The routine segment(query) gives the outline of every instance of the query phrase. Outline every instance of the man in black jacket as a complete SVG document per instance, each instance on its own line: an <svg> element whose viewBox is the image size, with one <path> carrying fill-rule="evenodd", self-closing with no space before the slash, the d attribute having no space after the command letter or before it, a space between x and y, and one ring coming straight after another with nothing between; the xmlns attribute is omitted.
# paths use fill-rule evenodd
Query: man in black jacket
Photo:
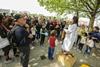
<svg viewBox="0 0 100 67"><path fill-rule="evenodd" d="M14 27L17 27L15 31L16 43L18 46L21 56L21 63L23 67L28 67L29 57L30 51L30 47L29 46L30 42L29 37L30 39L29 34L26 30L24 26L25 26L26 22L26 20L24 16L25 15L17 14L16 16L15 14L16 26Z"/></svg>

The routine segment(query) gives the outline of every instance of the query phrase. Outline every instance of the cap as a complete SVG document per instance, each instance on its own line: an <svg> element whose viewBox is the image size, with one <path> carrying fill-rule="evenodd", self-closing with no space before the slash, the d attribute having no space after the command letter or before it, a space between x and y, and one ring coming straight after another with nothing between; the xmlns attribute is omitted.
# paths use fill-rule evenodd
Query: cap
<svg viewBox="0 0 100 67"><path fill-rule="evenodd" d="M24 16L20 14L16 14L14 17L15 20L17 20L23 17Z"/></svg>

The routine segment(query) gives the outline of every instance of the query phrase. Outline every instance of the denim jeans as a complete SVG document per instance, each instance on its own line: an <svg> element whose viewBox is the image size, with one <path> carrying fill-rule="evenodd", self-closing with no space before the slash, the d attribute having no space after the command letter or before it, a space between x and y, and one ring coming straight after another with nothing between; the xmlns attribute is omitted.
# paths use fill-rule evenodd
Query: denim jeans
<svg viewBox="0 0 100 67"><path fill-rule="evenodd" d="M36 38L39 39L40 39L40 32L36 31Z"/></svg>
<svg viewBox="0 0 100 67"><path fill-rule="evenodd" d="M43 45L45 40L45 35L41 35L41 36L40 40L41 38L40 42L40 46L45 46Z"/></svg>
<svg viewBox="0 0 100 67"><path fill-rule="evenodd" d="M20 52L20 56L22 67L28 67L29 60L30 52L30 47L28 46L20 46L19 48Z"/></svg>
<svg viewBox="0 0 100 67"><path fill-rule="evenodd" d="M90 55L92 48L88 46L86 46L86 50L85 50L84 54L89 54Z"/></svg>
<svg viewBox="0 0 100 67"><path fill-rule="evenodd" d="M48 59L53 60L54 50L56 48L53 48L49 47L48 52Z"/></svg>
<svg viewBox="0 0 100 67"><path fill-rule="evenodd" d="M78 48L80 48L78 49L82 51L84 44L83 43L79 43L78 47L79 46Z"/></svg>

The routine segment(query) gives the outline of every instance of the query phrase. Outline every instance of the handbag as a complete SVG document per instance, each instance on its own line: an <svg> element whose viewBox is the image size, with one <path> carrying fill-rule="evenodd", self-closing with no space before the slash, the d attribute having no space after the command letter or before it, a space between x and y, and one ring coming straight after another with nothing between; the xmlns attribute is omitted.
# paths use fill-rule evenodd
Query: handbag
<svg viewBox="0 0 100 67"><path fill-rule="evenodd" d="M10 44L7 38L4 38L0 37L0 49L1 49L9 45L10 45Z"/></svg>
<svg viewBox="0 0 100 67"><path fill-rule="evenodd" d="M45 32L45 36L48 36L48 32Z"/></svg>

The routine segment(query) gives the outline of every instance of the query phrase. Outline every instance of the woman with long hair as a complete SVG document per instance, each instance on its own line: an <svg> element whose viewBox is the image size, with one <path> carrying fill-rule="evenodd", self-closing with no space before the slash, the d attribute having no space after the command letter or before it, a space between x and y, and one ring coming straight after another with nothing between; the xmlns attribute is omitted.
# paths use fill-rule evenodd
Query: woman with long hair
<svg viewBox="0 0 100 67"><path fill-rule="evenodd" d="M76 29L77 31L78 22L78 18L75 16L74 15L72 23L69 25L68 29L64 29L64 30L66 33L65 37L63 42L62 49L63 50L65 54L70 52L71 49L75 41L77 32Z"/></svg>

